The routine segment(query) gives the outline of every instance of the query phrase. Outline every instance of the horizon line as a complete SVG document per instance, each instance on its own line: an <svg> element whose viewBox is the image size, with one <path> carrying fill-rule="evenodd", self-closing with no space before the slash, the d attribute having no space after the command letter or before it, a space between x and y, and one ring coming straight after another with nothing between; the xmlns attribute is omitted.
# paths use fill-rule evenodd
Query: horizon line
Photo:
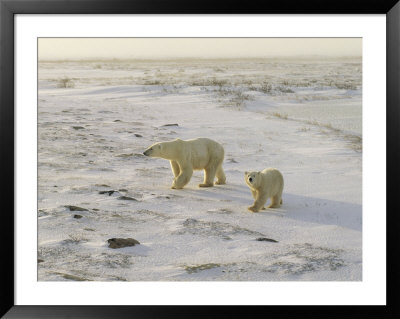
<svg viewBox="0 0 400 319"><path fill-rule="evenodd" d="M315 58L326 59L344 59L357 58L362 59L362 55L320 55L316 54L312 55L306 54L301 55L295 55L273 56L249 56L227 57L216 56L214 57L210 56L208 57L192 56L172 57L174 56L156 57L101 57L63 58L59 57L55 58L38 58L38 62L77 62L102 61L106 62L129 61L152 61L175 60L231 60L246 59L244 60L257 59L311 59Z"/></svg>

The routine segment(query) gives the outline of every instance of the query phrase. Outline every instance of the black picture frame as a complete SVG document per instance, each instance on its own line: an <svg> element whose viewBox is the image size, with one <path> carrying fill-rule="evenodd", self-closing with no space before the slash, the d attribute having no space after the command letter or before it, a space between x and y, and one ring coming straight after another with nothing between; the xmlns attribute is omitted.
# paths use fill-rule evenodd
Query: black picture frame
<svg viewBox="0 0 400 319"><path fill-rule="evenodd" d="M1 177L0 182L2 203L1 216L2 231L0 233L2 246L0 286L1 292L0 305L0 314L6 318L148 318L183 317L187 318L212 316L225 317L229 315L245 316L258 310L264 315L291 315L312 317L323 314L343 318L366 315L371 315L377 318L390 318L399 316L398 298L396 293L399 283L399 276L396 267L396 245L400 242L396 229L398 225L398 213L395 209L396 186L399 176L397 167L399 162L400 100L399 62L400 52L400 3L396 0L354 0L254 1L250 0L243 3L220 2L207 0L195 2L172 0L69 0L0 0L0 109ZM14 302L15 289L14 284L14 186L15 161L14 110L14 18L16 14L385 14L387 23L386 35L387 65L386 145L387 149L386 158L387 198L386 207L387 229L387 306L239 306L235 307L219 306L17 306Z"/></svg>

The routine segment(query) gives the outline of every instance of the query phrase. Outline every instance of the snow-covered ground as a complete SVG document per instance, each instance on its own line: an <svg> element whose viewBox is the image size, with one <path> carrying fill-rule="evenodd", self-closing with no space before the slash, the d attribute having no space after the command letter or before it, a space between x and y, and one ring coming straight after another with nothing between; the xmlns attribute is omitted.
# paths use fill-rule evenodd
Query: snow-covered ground
<svg viewBox="0 0 400 319"><path fill-rule="evenodd" d="M38 128L38 277L40 281L82 280L109 281L360 281L362 277L362 67L360 59L280 59L129 61L39 62ZM152 143L178 138L210 137L225 147L224 168L228 184L209 188L198 188L204 174L197 170L184 190L170 190L173 177L168 160L145 157L141 153ZM285 182L282 208L252 213L246 209L254 202L244 179L244 170L261 170L267 167L276 167L282 172ZM108 248L107 240L116 237L137 239L141 245L117 249ZM278 242L256 240L259 238L273 239Z"/></svg>

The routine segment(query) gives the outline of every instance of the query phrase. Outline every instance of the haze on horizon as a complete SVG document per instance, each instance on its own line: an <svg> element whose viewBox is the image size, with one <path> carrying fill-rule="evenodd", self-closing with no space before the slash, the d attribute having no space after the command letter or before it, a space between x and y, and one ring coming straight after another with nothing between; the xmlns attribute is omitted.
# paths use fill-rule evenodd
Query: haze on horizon
<svg viewBox="0 0 400 319"><path fill-rule="evenodd" d="M337 57L362 57L362 38L38 38L38 60L112 59L152 59L175 58L239 58L314 56Z"/></svg>

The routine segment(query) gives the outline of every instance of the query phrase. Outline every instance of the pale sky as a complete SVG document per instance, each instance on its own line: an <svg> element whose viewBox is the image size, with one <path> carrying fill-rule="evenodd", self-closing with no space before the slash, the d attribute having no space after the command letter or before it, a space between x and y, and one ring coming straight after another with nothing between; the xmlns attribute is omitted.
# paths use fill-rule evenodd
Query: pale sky
<svg viewBox="0 0 400 319"><path fill-rule="evenodd" d="M38 52L40 60L52 59L80 59L99 58L103 59L144 58L144 59L193 57L204 58L264 57L274 57L315 55L322 56L362 56L362 38L356 38L39 38Z"/></svg>

